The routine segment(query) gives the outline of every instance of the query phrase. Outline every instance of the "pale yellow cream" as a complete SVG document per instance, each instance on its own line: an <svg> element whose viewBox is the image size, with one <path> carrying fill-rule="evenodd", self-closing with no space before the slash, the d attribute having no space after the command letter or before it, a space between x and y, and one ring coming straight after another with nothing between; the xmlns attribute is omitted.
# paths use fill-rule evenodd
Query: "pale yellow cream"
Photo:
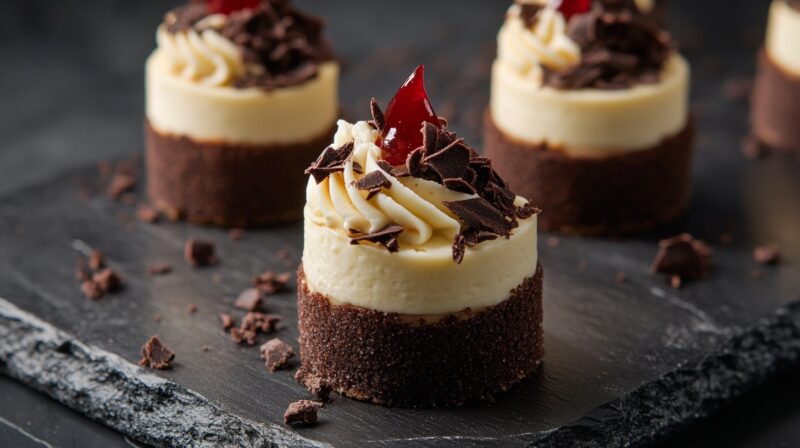
<svg viewBox="0 0 800 448"><path fill-rule="evenodd" d="M453 262L452 241L462 226L442 202L466 199L474 196L452 191L437 183L409 177L397 179L384 172L392 184L391 188L384 189L370 200L366 200L366 192L357 189L353 184L363 175L381 168L376 164L381 152L375 144L378 133L365 122L353 124L341 121L333 145L339 147L347 143L354 143L353 155L342 173L335 173L317 185L313 178L309 180L305 213L305 243L302 262L310 290L330 296L336 303L346 303L379 311L426 315L458 312L467 308L477 309L497 304L508 298L511 291L527 277L534 275L537 263L537 233L536 216L521 221L510 237L484 242L473 248L468 248L461 264ZM406 229L399 235L400 251L395 253L371 244L352 245L349 234L351 228L366 233L378 231L391 223L400 224ZM353 167L354 161L364 168L360 175Z"/></svg>
<svg viewBox="0 0 800 448"><path fill-rule="evenodd" d="M783 0L774 0L771 6L766 41L766 51L772 61L786 71L800 77L800 11L793 9Z"/></svg>

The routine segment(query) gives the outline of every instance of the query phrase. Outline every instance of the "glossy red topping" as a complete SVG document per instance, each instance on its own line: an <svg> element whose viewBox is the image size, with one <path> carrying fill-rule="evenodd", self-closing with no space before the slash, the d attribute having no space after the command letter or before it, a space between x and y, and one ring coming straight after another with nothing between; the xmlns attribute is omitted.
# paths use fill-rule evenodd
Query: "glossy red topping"
<svg viewBox="0 0 800 448"><path fill-rule="evenodd" d="M237 11L245 9L250 9L258 7L262 0L207 0L207 5L208 11L212 14L230 14Z"/></svg>
<svg viewBox="0 0 800 448"><path fill-rule="evenodd" d="M553 0L554 5L562 14L568 21L573 15L586 13L590 11L592 0Z"/></svg>
<svg viewBox="0 0 800 448"><path fill-rule="evenodd" d="M440 127L439 120L428 98L424 84L424 66L420 65L400 88L389 104L385 114L385 124L382 129L380 139L377 143L382 149L382 155L385 160L394 166L404 164L409 153L423 144L422 128L423 122L428 122Z"/></svg>

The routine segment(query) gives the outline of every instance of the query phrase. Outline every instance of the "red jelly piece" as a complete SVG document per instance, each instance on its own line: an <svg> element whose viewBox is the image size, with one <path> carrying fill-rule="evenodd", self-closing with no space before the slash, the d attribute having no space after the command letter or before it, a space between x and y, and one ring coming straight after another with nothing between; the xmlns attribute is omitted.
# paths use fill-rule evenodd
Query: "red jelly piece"
<svg viewBox="0 0 800 448"><path fill-rule="evenodd" d="M420 65L400 88L389 104L385 114L385 123L378 144L382 149L382 155L385 160L394 166L405 163L408 154L423 144L423 138L421 130L424 122L428 122L440 127L438 118L428 98L424 84L424 66Z"/></svg>
<svg viewBox="0 0 800 448"><path fill-rule="evenodd" d="M209 12L213 14L230 14L237 11L245 9L252 9L258 7L262 0L207 0L207 7Z"/></svg>
<svg viewBox="0 0 800 448"><path fill-rule="evenodd" d="M590 11L592 0L553 0L556 7L562 14L568 21L573 15L586 13Z"/></svg>

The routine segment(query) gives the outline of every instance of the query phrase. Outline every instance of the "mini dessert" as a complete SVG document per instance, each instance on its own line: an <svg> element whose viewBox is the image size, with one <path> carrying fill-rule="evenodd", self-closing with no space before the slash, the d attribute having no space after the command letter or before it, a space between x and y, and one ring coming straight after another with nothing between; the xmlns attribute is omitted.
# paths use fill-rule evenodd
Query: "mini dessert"
<svg viewBox="0 0 800 448"><path fill-rule="evenodd" d="M330 385L335 391L353 398L391 406L456 406L472 400L488 399L522 380L537 368L543 356L542 313L542 269L537 260L537 208L511 192L489 162L447 128L447 122L435 114L424 90L421 66L390 101L385 116L374 100L371 105L373 120L351 124L341 120L333 142L310 167L305 214L305 245L298 277L299 338L302 368L296 377Z"/></svg>
<svg viewBox="0 0 800 448"><path fill-rule="evenodd" d="M157 32L158 47L148 60L146 68L146 141L148 192L152 203L172 219L186 219L193 222L235 227L267 225L301 217L305 180L301 173L326 143L338 117L338 87L339 67L323 34L323 21L297 11L287 0L209 0L192 2L169 12Z"/></svg>
<svg viewBox="0 0 800 448"><path fill-rule="evenodd" d="M491 101L484 118L485 149L499 173L505 177L510 187L545 210L540 219L541 229L574 234L622 234L645 230L676 218L684 211L689 199L693 129L688 111L689 65L672 47L670 37L651 16L641 11L634 0L564 0L560 2L519 2L511 6L498 38L498 56L493 65Z"/></svg>
<svg viewBox="0 0 800 448"><path fill-rule="evenodd" d="M755 81L752 110L752 131L754 136L763 147L800 154L800 86L800 0L774 0L771 5L766 42L758 57L758 72Z"/></svg>

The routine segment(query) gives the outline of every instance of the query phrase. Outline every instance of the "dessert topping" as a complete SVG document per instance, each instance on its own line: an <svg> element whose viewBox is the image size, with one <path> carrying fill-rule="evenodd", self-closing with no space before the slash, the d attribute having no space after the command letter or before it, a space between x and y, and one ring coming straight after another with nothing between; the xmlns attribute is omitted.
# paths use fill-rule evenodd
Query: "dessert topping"
<svg viewBox="0 0 800 448"><path fill-rule="evenodd" d="M305 174L311 175L315 180L318 185L331 174L335 172L341 172L344 170L346 163L350 157L355 145L351 142L346 144L339 148L334 148L330 146L323 151L318 158L310 167L306 169Z"/></svg>
<svg viewBox="0 0 800 448"><path fill-rule="evenodd" d="M235 307L248 311L256 311L261 307L263 300L261 291L255 288L249 288L240 293L234 304Z"/></svg>
<svg viewBox="0 0 800 448"><path fill-rule="evenodd" d="M261 4L261 0L207 0L206 8L212 14L223 14L227 15L239 10L256 8Z"/></svg>
<svg viewBox="0 0 800 448"><path fill-rule="evenodd" d="M280 339L278 338L273 338L262 345L260 348L261 357L265 360L265 364L270 373L287 367L290 359L294 357L295 353L292 347Z"/></svg>
<svg viewBox="0 0 800 448"><path fill-rule="evenodd" d="M141 350L142 359L139 361L139 365L143 367L147 367L155 369L164 370L169 369L175 357L175 353L165 346L159 338L158 336L152 336L144 345Z"/></svg>
<svg viewBox="0 0 800 448"><path fill-rule="evenodd" d="M403 164L411 151L418 147L422 144L422 136L419 129L424 122L440 128L440 122L428 98L424 83L424 66L420 65L399 89L389 104L385 115L381 114L373 117L375 123L381 131L380 138L378 145L382 150L382 155L385 160L394 166ZM372 107L373 113L376 108Z"/></svg>
<svg viewBox="0 0 800 448"><path fill-rule="evenodd" d="M399 243L397 239L397 236L404 231L404 227L399 225L389 225L374 233L364 234L356 229L350 229L351 237L351 244L356 245L363 241L379 244L385 247L390 252L397 252L399 249Z"/></svg>
<svg viewBox="0 0 800 448"><path fill-rule="evenodd" d="M678 278L677 281L686 280L696 280L707 274L710 262L711 251L705 243L695 239L690 234L683 234L659 242L659 250L651 268L651 272L666 274Z"/></svg>
<svg viewBox="0 0 800 448"><path fill-rule="evenodd" d="M363 190L368 192L366 199L369 200L371 199L384 188L391 188L391 182L386 178L382 172L378 171L372 171L357 181L355 185L359 190Z"/></svg>

